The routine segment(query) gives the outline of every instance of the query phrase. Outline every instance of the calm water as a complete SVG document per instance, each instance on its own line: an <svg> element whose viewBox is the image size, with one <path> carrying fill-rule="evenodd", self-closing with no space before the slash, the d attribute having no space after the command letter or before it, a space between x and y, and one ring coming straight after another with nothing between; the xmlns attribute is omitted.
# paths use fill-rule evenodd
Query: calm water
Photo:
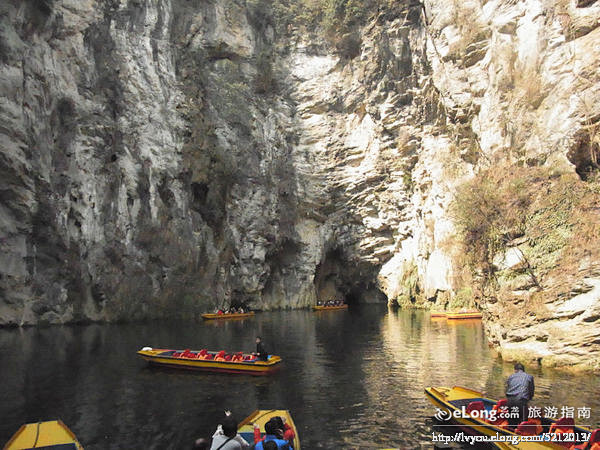
<svg viewBox="0 0 600 450"><path fill-rule="evenodd" d="M255 409L291 409L304 449L325 448L431 448L433 408L422 395L424 386L458 384L486 391L492 398L502 397L504 378L511 373L511 366L498 360L488 348L481 322L457 323L429 319L428 314L417 311L395 311L371 306L347 311L314 313L309 310L259 314L253 319L220 323L179 322L118 325L100 325L0 330L0 444L8 440L22 423L60 418L74 431L86 449L189 449L195 437L210 437L223 410L230 409L239 420ZM285 358L281 372L269 377L210 374L151 368L134 354L141 346L243 350L251 351L255 334L262 335L268 349ZM536 405L590 407L592 416L588 422L597 427L600 423L600 376L573 376L547 370L530 370L536 377Z"/></svg>

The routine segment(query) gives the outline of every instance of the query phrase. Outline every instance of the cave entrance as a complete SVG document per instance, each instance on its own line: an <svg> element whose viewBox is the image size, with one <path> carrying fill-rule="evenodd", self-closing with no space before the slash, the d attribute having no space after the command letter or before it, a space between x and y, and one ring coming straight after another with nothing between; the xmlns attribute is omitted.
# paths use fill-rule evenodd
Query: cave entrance
<svg viewBox="0 0 600 450"><path fill-rule="evenodd" d="M322 302L333 299L342 300L349 304L368 303L387 303L387 297L377 287L375 281L379 267L363 263L357 263L349 260L341 248L337 247L328 251L322 261L317 268L315 278L315 288L318 301Z"/></svg>
<svg viewBox="0 0 600 450"><path fill-rule="evenodd" d="M594 176L600 169L600 115L587 121L585 129L576 135L573 145L567 154L567 158L575 167L576 172L584 182Z"/></svg>

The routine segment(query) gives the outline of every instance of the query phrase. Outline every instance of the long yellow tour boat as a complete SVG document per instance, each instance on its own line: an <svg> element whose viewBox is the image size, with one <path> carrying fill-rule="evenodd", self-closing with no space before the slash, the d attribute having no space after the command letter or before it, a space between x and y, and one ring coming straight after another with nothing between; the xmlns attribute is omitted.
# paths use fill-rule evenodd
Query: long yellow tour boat
<svg viewBox="0 0 600 450"><path fill-rule="evenodd" d="M269 355L268 360L264 361L256 358L256 356L240 352L234 353L227 353L223 350L218 352L208 351L204 349L198 351L165 349L155 349L148 347L144 347L136 353L145 360L152 364L182 369L199 370L230 373L241 373L253 375L265 375L273 372L280 368L281 356Z"/></svg>
<svg viewBox="0 0 600 450"><path fill-rule="evenodd" d="M53 420L22 425L19 429L5 445L3 450L31 449L36 448L68 450L72 450L83 449L83 447L79 442L74 433L60 420Z"/></svg>
<svg viewBox="0 0 600 450"><path fill-rule="evenodd" d="M313 310L316 311L321 311L340 310L347 309L348 305L346 304L342 304L344 305L328 306L313 306Z"/></svg>
<svg viewBox="0 0 600 450"><path fill-rule="evenodd" d="M478 311L468 311L464 312L450 312L446 313L446 318L451 320L466 319L481 319L482 317L482 313Z"/></svg>
<svg viewBox="0 0 600 450"><path fill-rule="evenodd" d="M545 418L537 418L522 422L514 429L510 428L507 419L502 415L510 414L506 399L497 401L484 397L483 393L463 387L456 386L451 388L443 387L430 387L425 389L426 396L437 409L436 418L449 424L453 424L469 435L491 438L488 443L502 450L540 450L551 449L562 450L566 448L574 450L600 450L600 429L593 432L590 429L575 425L573 419L563 418L556 420Z"/></svg>
<svg viewBox="0 0 600 450"><path fill-rule="evenodd" d="M252 444L254 441L254 431L253 424L256 423L259 427L262 437L265 433L265 424L272 418L278 416L285 420L285 422L294 433L294 437L292 441L293 449L296 450L300 450L300 441L296 427L289 411L287 410L256 410L238 425L238 433L248 442Z"/></svg>
<svg viewBox="0 0 600 450"><path fill-rule="evenodd" d="M246 313L224 313L220 314L216 313L210 313L202 314L201 317L205 320L218 320L233 319L237 319L253 317L255 314L254 310Z"/></svg>

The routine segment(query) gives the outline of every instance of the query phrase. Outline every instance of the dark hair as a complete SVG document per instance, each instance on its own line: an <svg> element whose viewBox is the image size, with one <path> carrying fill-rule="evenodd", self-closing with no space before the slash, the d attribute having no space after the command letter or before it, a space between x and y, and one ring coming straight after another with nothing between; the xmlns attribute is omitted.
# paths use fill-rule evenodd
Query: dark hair
<svg viewBox="0 0 600 450"><path fill-rule="evenodd" d="M284 424L282 418L279 416L275 416L270 419L270 421L271 421L275 424L278 429L284 429Z"/></svg>
<svg viewBox="0 0 600 450"><path fill-rule="evenodd" d="M237 423L230 415L223 420L222 425L223 432L226 436L231 438L236 436L237 432Z"/></svg>
<svg viewBox="0 0 600 450"><path fill-rule="evenodd" d="M278 428L277 425L278 424L272 420L274 419L270 419L269 421L265 423L265 433L269 435L275 435L276 432Z"/></svg>
<svg viewBox="0 0 600 450"><path fill-rule="evenodd" d="M514 369L517 370L523 371L525 370L523 364L519 363L517 363L514 365Z"/></svg>
<svg viewBox="0 0 600 450"><path fill-rule="evenodd" d="M261 336L256 336L256 339L262 340Z"/></svg>
<svg viewBox="0 0 600 450"><path fill-rule="evenodd" d="M278 446L276 442L274 441L264 441L263 444L263 450L277 450L278 448Z"/></svg>

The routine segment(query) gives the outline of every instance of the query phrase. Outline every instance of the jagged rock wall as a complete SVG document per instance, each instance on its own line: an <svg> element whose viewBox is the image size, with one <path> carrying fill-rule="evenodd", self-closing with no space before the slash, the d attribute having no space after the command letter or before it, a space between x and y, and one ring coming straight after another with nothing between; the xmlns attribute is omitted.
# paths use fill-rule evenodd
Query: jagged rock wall
<svg viewBox="0 0 600 450"><path fill-rule="evenodd" d="M294 219L293 192L282 193L293 174L285 129L290 104L254 93L254 55L265 38L250 24L245 2L157 1L92 1L2 2L2 164L2 264L0 322L6 324L126 319L194 313L237 300L259 298L270 275L278 245L288 237ZM301 292L275 299L279 304L304 305L311 299Z"/></svg>
<svg viewBox="0 0 600 450"><path fill-rule="evenodd" d="M431 65L432 81L438 90L445 114L445 128L437 127L449 139L446 149L459 155L464 162L457 167L443 161L443 151L431 156L431 168L415 176L426 180L440 162L446 173L438 173L445 181L446 187L438 181L440 209L432 208L433 239L426 239L432 246L428 257L412 257L427 298L432 296L431 285L439 289L436 299L438 306L453 302L464 287L464 257L456 247L457 234L452 222L451 204L458 184L482 171L501 171L509 177L521 167L544 167L549 175L533 182L549 196L556 195L554 185L563 182L569 187L557 204L570 204L568 191L575 188L579 195L589 188L578 186L590 183L596 194L592 204L598 204L597 182L600 118L600 3L593 2L527 0L520 2L504 0L491 1L441 2L426 0L425 5L427 37L427 59ZM545 365L565 365L600 369L600 297L596 288L600 274L596 252L579 243L581 259L568 263L568 249L564 249L562 258L550 257L554 249L538 250L533 235L506 229L506 252L494 261L494 291L475 294L477 304L484 312L491 341L507 359L535 360ZM600 228L597 211L584 217L593 230L592 248ZM566 223L546 224L548 230L562 226L563 234L568 235L579 229ZM397 281L400 252L388 264L397 263L386 274L394 273ZM542 205L528 221L553 205L537 200ZM404 274L400 286L405 292L412 278ZM527 184L520 189L532 198L537 195ZM435 195L435 182L427 195Z"/></svg>
<svg viewBox="0 0 600 450"><path fill-rule="evenodd" d="M306 306L320 297L344 295L356 301L396 301L402 304L452 306L473 300L455 242L459 239L450 208L459 186L485 168L509 164L545 165L564 173L586 174L593 165L580 143L599 115L599 2L526 0L397 2L371 11L352 53L337 50L319 36L290 26L284 33L260 1L108 0L11 1L0 6L1 129L0 260L0 324L128 319L195 314L231 302L246 301L259 308ZM506 320L505 302L476 299L485 311L491 340L508 354L512 345L539 359L562 352L568 365L598 351L596 290L585 289L583 300L553 307L586 312L569 316L569 327L581 330L580 344L569 343L558 333L540 333L538 318ZM596 286L589 270L581 276ZM529 336L545 335L533 344Z"/></svg>

